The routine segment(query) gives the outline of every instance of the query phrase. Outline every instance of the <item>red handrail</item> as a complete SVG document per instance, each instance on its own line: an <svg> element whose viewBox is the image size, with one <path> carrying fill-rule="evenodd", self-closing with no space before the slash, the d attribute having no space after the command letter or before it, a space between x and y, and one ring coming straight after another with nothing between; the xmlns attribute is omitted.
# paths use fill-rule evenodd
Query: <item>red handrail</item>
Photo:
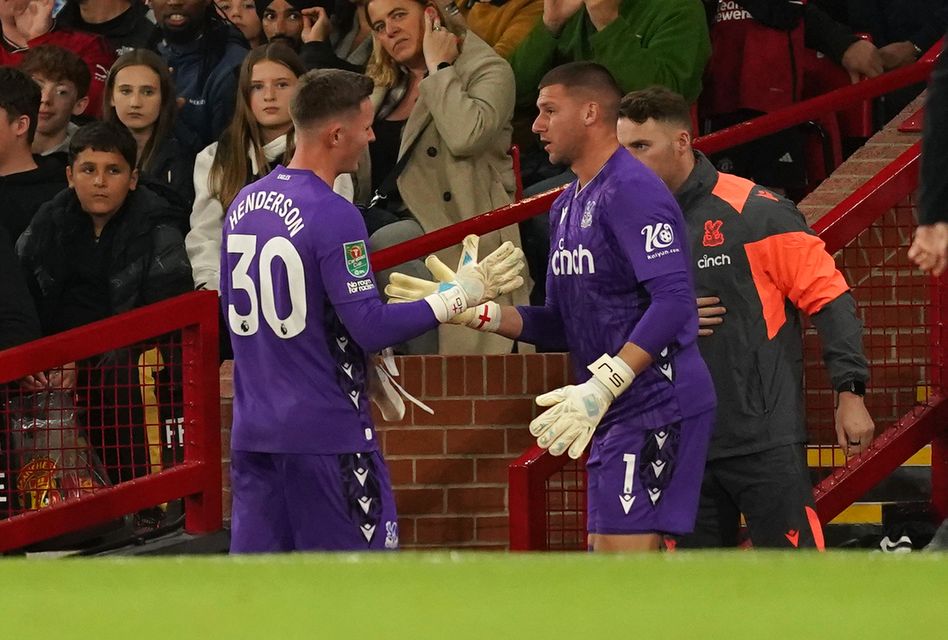
<svg viewBox="0 0 948 640"><path fill-rule="evenodd" d="M715 153L813 119L828 112L837 111L903 87L923 81L927 78L941 53L942 45L941 40L914 64L884 74L795 104L780 110L696 139L693 146L706 153ZM522 221L547 211L561 191L561 187L497 209L432 232L418 238L375 252L371 256L373 270L380 271L460 243L467 234L482 235Z"/></svg>
<svg viewBox="0 0 948 640"><path fill-rule="evenodd" d="M185 530L191 533L206 533L218 530L222 527L222 499L220 401L218 361L218 297L214 292L200 291L186 294L0 352L0 383L14 381L24 376L148 340L177 330L181 331L182 362L185 366L182 383L185 436L184 462L159 473L99 490L94 494L0 520L0 552L14 549L111 520L135 511L183 497L185 501Z"/></svg>

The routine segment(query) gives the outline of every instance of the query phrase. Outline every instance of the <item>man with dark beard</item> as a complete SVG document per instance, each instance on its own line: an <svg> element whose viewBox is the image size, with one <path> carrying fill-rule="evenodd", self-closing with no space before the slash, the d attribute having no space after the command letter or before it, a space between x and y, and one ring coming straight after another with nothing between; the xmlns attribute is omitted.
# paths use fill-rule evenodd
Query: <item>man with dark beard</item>
<svg viewBox="0 0 948 640"><path fill-rule="evenodd" d="M211 0L152 0L151 4L163 39L157 48L171 69L179 100L183 101L175 123L175 137L196 153L218 138L233 116L237 86L237 71L247 52L247 44L240 32L221 17Z"/></svg>
<svg viewBox="0 0 948 640"><path fill-rule="evenodd" d="M260 17L264 34L268 42L282 41L290 45L294 50L299 51L302 45L302 34L304 23L302 11L318 6L331 5L331 2L315 0L255 0L257 12Z"/></svg>

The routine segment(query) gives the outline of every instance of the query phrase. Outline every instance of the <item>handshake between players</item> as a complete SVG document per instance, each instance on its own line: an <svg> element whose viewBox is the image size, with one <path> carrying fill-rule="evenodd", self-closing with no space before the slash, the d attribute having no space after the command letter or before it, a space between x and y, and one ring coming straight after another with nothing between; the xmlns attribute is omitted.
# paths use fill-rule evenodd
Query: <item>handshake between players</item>
<svg viewBox="0 0 948 640"><path fill-rule="evenodd" d="M470 235L463 240L461 256L456 270L452 270L435 255L431 255L424 261L435 280L427 280L395 272L384 290L392 304L426 299L439 321L466 326L479 331L499 333L519 333L517 329L501 331L502 308L492 299L511 292L525 284L521 274L524 267L524 253L508 241L478 262L478 236ZM536 401L539 406L551 408L530 423L531 434L537 437L538 445L556 456L567 450L570 457L578 459L586 448L597 426L614 399L631 384L634 374L620 358L602 358L588 368L594 374L588 382L578 385L569 385L539 396Z"/></svg>

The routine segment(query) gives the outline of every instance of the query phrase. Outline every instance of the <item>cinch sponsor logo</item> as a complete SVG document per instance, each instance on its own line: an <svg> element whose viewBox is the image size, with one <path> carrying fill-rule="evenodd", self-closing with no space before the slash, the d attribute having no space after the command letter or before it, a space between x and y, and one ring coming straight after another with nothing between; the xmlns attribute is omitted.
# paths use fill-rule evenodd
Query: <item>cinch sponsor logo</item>
<svg viewBox="0 0 948 640"><path fill-rule="evenodd" d="M555 275L581 275L585 273L594 274L595 270L594 258L591 252L579 244L577 249L570 250L564 249L564 239L560 238L558 245L558 250L553 253L551 257L552 270Z"/></svg>
<svg viewBox="0 0 948 640"><path fill-rule="evenodd" d="M698 260L697 265L699 269L704 269L712 267L726 266L731 264L731 259L728 255L724 254L716 256L708 256L706 253L702 258Z"/></svg>

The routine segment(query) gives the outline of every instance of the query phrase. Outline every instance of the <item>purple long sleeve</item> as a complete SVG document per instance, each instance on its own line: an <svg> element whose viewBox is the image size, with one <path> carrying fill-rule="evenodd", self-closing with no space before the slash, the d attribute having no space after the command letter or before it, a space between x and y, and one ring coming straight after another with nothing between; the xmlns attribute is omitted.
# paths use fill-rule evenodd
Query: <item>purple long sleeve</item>
<svg viewBox="0 0 948 640"><path fill-rule="evenodd" d="M640 347L651 355L653 359L657 359L663 349L676 340L679 333L689 323L694 324L694 330L697 334L695 301L691 285L686 274L681 272L673 272L644 281L642 284L651 297L648 307L627 340Z"/></svg>
<svg viewBox="0 0 948 640"><path fill-rule="evenodd" d="M344 325L354 340L367 352L371 353L415 337L438 326L438 322L430 306L423 300L410 303L392 304L385 304L377 297L369 297L337 305L336 310Z"/></svg>

